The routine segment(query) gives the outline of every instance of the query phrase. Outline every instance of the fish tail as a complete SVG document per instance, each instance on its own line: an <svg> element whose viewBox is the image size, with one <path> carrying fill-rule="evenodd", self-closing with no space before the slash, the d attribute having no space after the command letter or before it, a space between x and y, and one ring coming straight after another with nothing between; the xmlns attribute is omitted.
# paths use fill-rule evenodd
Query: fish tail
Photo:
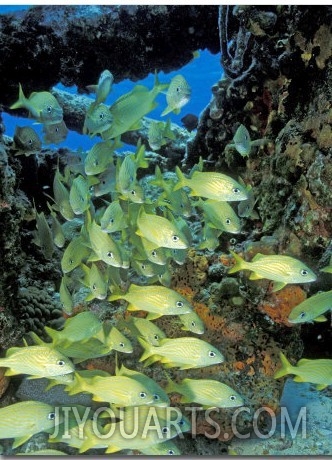
<svg viewBox="0 0 332 460"><path fill-rule="evenodd" d="M175 191L185 186L186 186L186 178L179 167L177 165L175 169L175 170L177 177L179 181L175 186L173 189L173 191Z"/></svg>
<svg viewBox="0 0 332 460"><path fill-rule="evenodd" d="M168 89L169 85L169 83L164 84L160 83L158 76L157 70L155 70L155 75L153 91L157 94L160 92L164 91L164 90Z"/></svg>
<svg viewBox="0 0 332 460"><path fill-rule="evenodd" d="M172 380L167 373L165 373L166 375L167 380L167 384L165 389L166 393L172 393L174 392L179 393L178 388L178 384L177 384L173 381Z"/></svg>
<svg viewBox="0 0 332 460"><path fill-rule="evenodd" d="M74 379L73 383L69 384L66 385L65 391L70 395L72 395L85 391L85 382L84 378L80 376L76 371L74 375Z"/></svg>
<svg viewBox="0 0 332 460"><path fill-rule="evenodd" d="M234 252L230 250L231 255L232 255L235 260L235 264L228 270L228 273L234 273L241 270L247 269L247 262L237 254Z"/></svg>
<svg viewBox="0 0 332 460"><path fill-rule="evenodd" d="M275 372L274 377L276 379L277 379L286 375L292 373L292 369L293 367L286 357L281 351L280 353L280 358L282 366L282 367Z"/></svg>
<svg viewBox="0 0 332 460"><path fill-rule="evenodd" d="M137 337L137 339L142 347L144 348L144 352L143 353L139 360L141 362L146 360L154 354L153 348L151 344L150 344L146 341L140 337Z"/></svg>
<svg viewBox="0 0 332 460"><path fill-rule="evenodd" d="M27 100L23 92L23 90L21 85L19 82L19 97L17 101L9 107L11 108L9 109L15 109L19 108L26 107Z"/></svg>
<svg viewBox="0 0 332 460"><path fill-rule="evenodd" d="M175 140L175 135L171 129L171 120L169 117L166 123L164 134L164 136L170 139Z"/></svg>

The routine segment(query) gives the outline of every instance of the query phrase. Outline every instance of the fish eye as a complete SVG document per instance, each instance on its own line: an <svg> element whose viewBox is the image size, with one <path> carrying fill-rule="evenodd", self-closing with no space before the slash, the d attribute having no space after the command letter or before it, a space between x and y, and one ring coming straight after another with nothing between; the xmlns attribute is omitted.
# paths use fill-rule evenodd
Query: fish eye
<svg viewBox="0 0 332 460"><path fill-rule="evenodd" d="M166 426L164 426L161 431L162 431L163 434L169 433L169 428Z"/></svg>
<svg viewBox="0 0 332 460"><path fill-rule="evenodd" d="M47 109L46 109L48 113L51 113L53 109L52 106L47 106Z"/></svg>
<svg viewBox="0 0 332 460"><path fill-rule="evenodd" d="M57 133L59 132L59 128L57 126L55 129L56 134Z"/></svg>
<svg viewBox="0 0 332 460"><path fill-rule="evenodd" d="M308 275L309 274L308 270L304 269L303 268L300 272L301 275L304 276Z"/></svg>
<svg viewBox="0 0 332 460"><path fill-rule="evenodd" d="M29 145L32 145L33 141L32 139L29 139L28 142Z"/></svg>
<svg viewBox="0 0 332 460"><path fill-rule="evenodd" d="M123 342L121 342L120 341L119 346L123 348L125 346Z"/></svg>
<svg viewBox="0 0 332 460"><path fill-rule="evenodd" d="M98 160L95 160L93 163L94 166L98 166L99 164Z"/></svg>
<svg viewBox="0 0 332 460"><path fill-rule="evenodd" d="M61 360L59 360L58 362L57 360L57 365L62 366L66 365L65 364L65 361Z"/></svg>
<svg viewBox="0 0 332 460"><path fill-rule="evenodd" d="M299 316L301 319L305 317L306 315L306 313L305 312L301 312Z"/></svg>
<svg viewBox="0 0 332 460"><path fill-rule="evenodd" d="M167 455L175 455L175 451L174 451L171 449L170 448L167 452Z"/></svg>
<svg viewBox="0 0 332 460"><path fill-rule="evenodd" d="M56 418L56 414L53 412L52 412L48 414L48 419L50 420L54 420Z"/></svg>
<svg viewBox="0 0 332 460"><path fill-rule="evenodd" d="M231 224L231 219L227 218L225 221L226 224L229 225Z"/></svg>
<svg viewBox="0 0 332 460"><path fill-rule="evenodd" d="M156 334L155 333L154 338L155 340L159 340L159 336Z"/></svg>
<svg viewBox="0 0 332 460"><path fill-rule="evenodd" d="M108 251L106 255L108 255L106 256L110 258L114 258L114 257L113 253L109 251L109 253Z"/></svg>
<svg viewBox="0 0 332 460"><path fill-rule="evenodd" d="M92 286L92 290L96 290L96 284L93 284Z"/></svg>
<svg viewBox="0 0 332 460"><path fill-rule="evenodd" d="M181 307L183 307L184 303L181 301L177 301L176 304L176 306L180 308Z"/></svg>
<svg viewBox="0 0 332 460"><path fill-rule="evenodd" d="M179 422L179 426L184 426L185 423L183 419L182 418Z"/></svg>
<svg viewBox="0 0 332 460"><path fill-rule="evenodd" d="M234 395L232 395L228 398L232 401L234 401L238 398Z"/></svg>
<svg viewBox="0 0 332 460"><path fill-rule="evenodd" d="M240 193L240 189L236 187L234 188L233 189L233 193L237 194Z"/></svg>
<svg viewBox="0 0 332 460"><path fill-rule="evenodd" d="M192 321L191 324L192 327L195 327L196 325L195 321Z"/></svg>
<svg viewBox="0 0 332 460"><path fill-rule="evenodd" d="M157 253L154 249L151 253L152 256L155 257L157 256Z"/></svg>
<svg viewBox="0 0 332 460"><path fill-rule="evenodd" d="M147 394L144 392L142 392L139 394L140 398L146 398Z"/></svg>
<svg viewBox="0 0 332 460"><path fill-rule="evenodd" d="M74 262L73 259L69 259L69 261L68 261L71 266Z"/></svg>
<svg viewBox="0 0 332 460"><path fill-rule="evenodd" d="M160 400L160 398L158 394L155 394L153 395L154 399L155 400L157 401Z"/></svg>
<svg viewBox="0 0 332 460"><path fill-rule="evenodd" d="M114 220L112 217L109 222L111 224L115 223L114 222Z"/></svg>
<svg viewBox="0 0 332 460"><path fill-rule="evenodd" d="M181 90L181 88L180 87L176 87L176 91L178 94Z"/></svg>
<svg viewBox="0 0 332 460"><path fill-rule="evenodd" d="M136 191L133 189L132 191L131 189L131 193L134 197L136 195Z"/></svg>
<svg viewBox="0 0 332 460"><path fill-rule="evenodd" d="M209 351L209 357L211 357L211 358L216 356L216 353L213 351Z"/></svg>
<svg viewBox="0 0 332 460"><path fill-rule="evenodd" d="M103 120L105 116L105 113L103 112L102 111L99 115L100 120Z"/></svg>
<svg viewBox="0 0 332 460"><path fill-rule="evenodd" d="M144 264L141 265L142 270L145 270L146 269L146 265Z"/></svg>
<svg viewBox="0 0 332 460"><path fill-rule="evenodd" d="M177 235L173 235L172 237L172 241L175 242L179 241L179 237Z"/></svg>

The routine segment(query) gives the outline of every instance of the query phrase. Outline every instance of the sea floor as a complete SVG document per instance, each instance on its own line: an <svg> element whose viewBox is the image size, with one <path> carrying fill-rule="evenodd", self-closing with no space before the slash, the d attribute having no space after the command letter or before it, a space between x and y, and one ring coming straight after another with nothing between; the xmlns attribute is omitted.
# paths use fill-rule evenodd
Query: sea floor
<svg viewBox="0 0 332 460"><path fill-rule="evenodd" d="M233 438L231 447L233 455L246 456L316 456L332 455L332 400L330 392L316 390L313 385L306 383L298 383L289 378L285 384L280 403L281 412L274 419L271 413L271 425L267 434L263 434L267 439L263 439L257 429L257 436L246 439Z"/></svg>

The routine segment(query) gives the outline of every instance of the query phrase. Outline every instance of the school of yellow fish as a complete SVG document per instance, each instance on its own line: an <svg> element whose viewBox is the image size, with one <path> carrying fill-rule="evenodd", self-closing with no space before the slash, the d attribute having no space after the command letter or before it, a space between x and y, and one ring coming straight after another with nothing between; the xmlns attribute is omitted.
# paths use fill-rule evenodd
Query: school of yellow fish
<svg viewBox="0 0 332 460"><path fill-rule="evenodd" d="M252 216L255 202L254 191L241 180L219 172L206 172L202 158L187 175L177 166L174 175L164 174L157 165L154 176L148 177L149 193L139 179L138 171L149 167L144 145L139 141L135 153L117 154L123 132L140 128L142 117L155 108L157 94L166 93L167 108L161 114L178 113L190 98L191 90L185 79L179 74L166 84L160 83L156 73L152 90L139 84L108 107L104 103L112 88L113 78L112 73L105 69L96 85L88 86L97 95L87 111L83 131L92 137L98 135L102 138L87 153L81 168L66 166L62 172L57 166L54 177L49 216L35 210L37 227L33 238L46 259L51 259L56 247L63 251L61 267L63 274L60 287L60 299L67 316L72 314L75 293L82 288L86 291L85 301L97 299L126 306L129 312L144 311L149 314L143 319L134 315L113 325L101 321L90 311L82 312L66 320L62 331L44 327L50 341L44 342L36 334L30 333L34 344L9 349L5 357L0 359L0 366L7 368L6 375L27 374L32 378L48 377L49 387L62 384L70 395L87 391L95 401L102 401L115 411L125 407L126 418L102 424L98 427L104 435L111 427L114 433L109 439L96 437L89 423L84 424L84 438L78 436L79 426L73 422L71 438L61 433L49 442L65 442L83 452L91 448L101 448L111 453L127 449L137 449L146 455L180 454L172 439L182 432L190 431L190 423L181 415L177 424L169 426L165 410L170 406L169 392L181 394L181 403L195 403L205 407L238 407L245 403L237 391L216 380L198 380L186 378L185 370L220 364L225 359L221 350L194 335L204 335L204 324L187 299L171 288L172 265L184 263L188 249L194 245L188 218L194 215L203 223L197 248L213 251L217 248L221 232L240 233L241 219ZM249 262L232 251L235 263L227 273L251 270L250 280L265 279L273 281L273 291L281 290L286 284L315 282L316 274L300 260L286 255L257 255ZM51 407L32 401L19 403L0 409L0 439L14 438L13 448L19 446L35 433L62 424L61 419L54 417ZM184 373L181 383L174 382L164 373L169 383L165 389L141 372L117 365L115 375L102 371L74 369L76 365L88 359L106 356L114 352L132 353L133 345L123 332L129 332L143 349L140 359L145 367L158 362L162 369L175 367ZM10 108L25 107L34 118L44 126L45 144L63 124L62 109L50 92L32 93L28 99L24 95L20 84L18 101ZM281 355L282 369L276 372L275 378L294 373L298 380L316 383L319 389L331 384L331 360L301 360L297 366L291 366L285 356ZM323 320L322 315L331 309L331 291L316 295L294 308L289 317L289 322L298 323ZM147 418L148 409L155 408L157 420L163 428L160 437L153 431L143 438L140 431L134 438L125 440L121 436L121 424L131 420L133 408L140 408L140 427ZM175 136L168 121L152 123L149 130L150 148L157 150ZM169 338L152 321L164 315L176 315L183 330L192 333L187 337ZM253 145L260 145L267 140L251 141L248 129L240 125L227 149L234 148L243 156L248 156ZM31 132L18 127L14 139L16 148L28 154L34 153L41 145ZM25 417L16 417L24 411ZM323 271L332 272L327 266Z"/></svg>

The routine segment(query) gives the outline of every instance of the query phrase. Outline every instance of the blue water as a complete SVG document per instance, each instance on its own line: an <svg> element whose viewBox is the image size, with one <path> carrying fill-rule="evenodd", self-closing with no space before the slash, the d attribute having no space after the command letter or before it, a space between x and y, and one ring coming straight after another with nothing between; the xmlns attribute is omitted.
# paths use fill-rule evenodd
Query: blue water
<svg viewBox="0 0 332 460"><path fill-rule="evenodd" d="M183 67L169 73L159 72L158 77L161 82L169 82L174 75L181 73L187 80L192 90L191 100L182 109L180 114L176 115L172 113L163 118L160 115L166 106L166 101L165 94L159 94L157 98L158 106L154 111L150 112L147 116L151 118L166 120L169 116L172 122L176 123L182 126L181 119L184 115L191 113L198 116L211 100L211 86L221 78L222 72L220 64L220 54L213 55L206 50L201 50L199 57L193 60ZM106 102L109 106L121 95L131 90L136 84L143 84L149 88L153 88L154 78L154 74L149 74L145 79L135 82L127 79L117 84L113 85L112 90ZM2 114L7 136L13 136L16 125L23 126L32 126L42 138L42 126L35 123L32 119L16 117L13 110L10 114L6 113ZM74 150L78 149L89 150L94 144L97 138L91 139L85 135L81 135L76 132L70 131L65 141L54 147L67 147ZM71 93L76 93L77 87L65 87L60 84L56 86ZM0 6L0 13L3 12L3 6ZM88 82L93 84L98 82ZM94 100L93 95L90 100Z"/></svg>

